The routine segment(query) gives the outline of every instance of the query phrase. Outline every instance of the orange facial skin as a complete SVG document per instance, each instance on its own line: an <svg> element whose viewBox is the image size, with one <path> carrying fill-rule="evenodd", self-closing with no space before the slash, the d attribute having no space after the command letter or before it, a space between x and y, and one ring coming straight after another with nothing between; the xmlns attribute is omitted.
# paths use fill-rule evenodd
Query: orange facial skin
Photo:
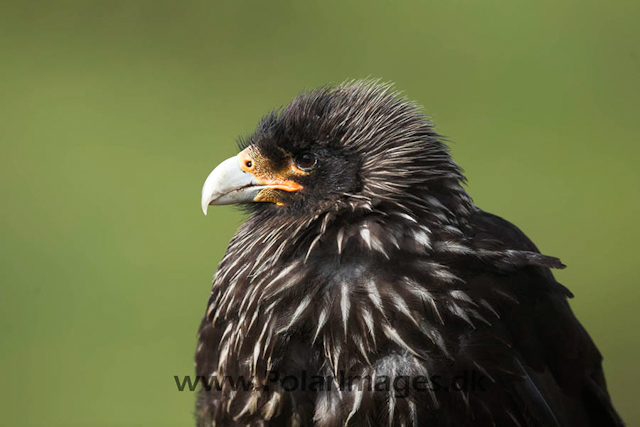
<svg viewBox="0 0 640 427"><path fill-rule="evenodd" d="M257 202L270 202L282 205L278 198L278 194L277 190L292 192L300 191L303 186L290 178L296 176L306 175L306 173L295 166L293 158L285 168L275 171L270 168L267 161L263 158L257 150L250 146L238 154L240 166L244 171L250 173L255 177L257 184L268 186L259 193L254 200Z"/></svg>

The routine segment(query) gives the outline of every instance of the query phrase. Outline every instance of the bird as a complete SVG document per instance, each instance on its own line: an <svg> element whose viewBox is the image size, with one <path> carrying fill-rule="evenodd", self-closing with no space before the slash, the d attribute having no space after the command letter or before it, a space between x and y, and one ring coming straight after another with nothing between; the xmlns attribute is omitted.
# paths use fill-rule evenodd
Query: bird
<svg viewBox="0 0 640 427"><path fill-rule="evenodd" d="M252 134L239 139L239 154L222 162L207 176L202 189L201 205L205 216L210 205L238 204L246 215L218 266L200 327L195 357L197 378L201 378L195 413L197 426L585 426L623 426L607 390L600 352L567 303L574 295L554 278L551 270L566 267L558 258L543 254L517 226L476 206L467 191L464 170L452 159L447 139L440 135L421 107L388 84L375 80L354 80L301 92L287 105L263 116Z"/></svg>

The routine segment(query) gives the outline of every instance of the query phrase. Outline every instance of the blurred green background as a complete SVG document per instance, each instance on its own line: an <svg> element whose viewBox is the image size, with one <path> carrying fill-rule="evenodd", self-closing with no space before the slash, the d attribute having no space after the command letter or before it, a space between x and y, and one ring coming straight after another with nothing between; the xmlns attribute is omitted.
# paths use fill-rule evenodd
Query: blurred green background
<svg viewBox="0 0 640 427"><path fill-rule="evenodd" d="M206 176L219 161L235 153L234 137L251 130L261 115L293 98L300 90L349 78L380 77L422 104L444 134L452 139L455 158L468 172L470 191L479 205L518 224L546 253L560 257L570 267L556 276L577 295L571 304L605 356L605 368L614 402L629 425L640 424L638 393L640 336L638 246L640 131L640 4L636 1L505 1L325 2L105 1L0 1L0 240L1 425L35 426L192 426L193 392L177 392L173 376L192 374L196 330L204 310L214 270L243 215L229 207L213 208L205 219L199 207L200 188Z"/></svg>

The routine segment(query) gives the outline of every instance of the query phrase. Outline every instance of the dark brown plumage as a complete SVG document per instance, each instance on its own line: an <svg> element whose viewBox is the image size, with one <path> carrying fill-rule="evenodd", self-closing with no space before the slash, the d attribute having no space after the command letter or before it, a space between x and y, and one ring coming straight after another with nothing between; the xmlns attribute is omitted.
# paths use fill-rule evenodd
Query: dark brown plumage
<svg viewBox="0 0 640 427"><path fill-rule="evenodd" d="M203 190L203 210L210 204L250 202L250 216L234 236L216 274L205 317L200 328L196 358L197 374L211 380L200 392L197 407L198 425L305 426L447 426L451 425L590 426L623 425L609 400L598 350L571 311L566 299L573 295L555 280L549 268L564 268L559 259L540 254L534 244L515 226L476 207L465 191L462 171L451 159L447 147L415 105L391 92L388 87L368 82L354 82L301 94L282 110L264 117L238 157L228 160L209 176ZM323 379L323 389L302 386L302 380ZM463 379L481 378L473 390ZM392 386L378 385L387 377ZM416 378L429 378L421 387Z"/></svg>

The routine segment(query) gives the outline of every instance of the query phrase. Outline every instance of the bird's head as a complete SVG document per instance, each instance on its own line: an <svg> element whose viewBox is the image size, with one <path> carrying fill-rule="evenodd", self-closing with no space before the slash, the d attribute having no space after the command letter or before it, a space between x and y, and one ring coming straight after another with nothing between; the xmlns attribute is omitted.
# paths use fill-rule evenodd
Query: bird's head
<svg viewBox="0 0 640 427"><path fill-rule="evenodd" d="M204 182L201 203L205 215L209 205L241 203L250 204L252 209L279 215L315 214L328 210L356 209L362 207L369 209L381 204L395 205L407 210L423 207L430 201L444 206L453 201L451 194L466 194L459 185L464 178L460 169L450 158L446 145L442 142L430 123L415 105L391 90L389 85L358 81L343 84L337 87L326 87L301 94L282 110L270 113L261 120L253 134L241 143L242 152L218 165Z"/></svg>

